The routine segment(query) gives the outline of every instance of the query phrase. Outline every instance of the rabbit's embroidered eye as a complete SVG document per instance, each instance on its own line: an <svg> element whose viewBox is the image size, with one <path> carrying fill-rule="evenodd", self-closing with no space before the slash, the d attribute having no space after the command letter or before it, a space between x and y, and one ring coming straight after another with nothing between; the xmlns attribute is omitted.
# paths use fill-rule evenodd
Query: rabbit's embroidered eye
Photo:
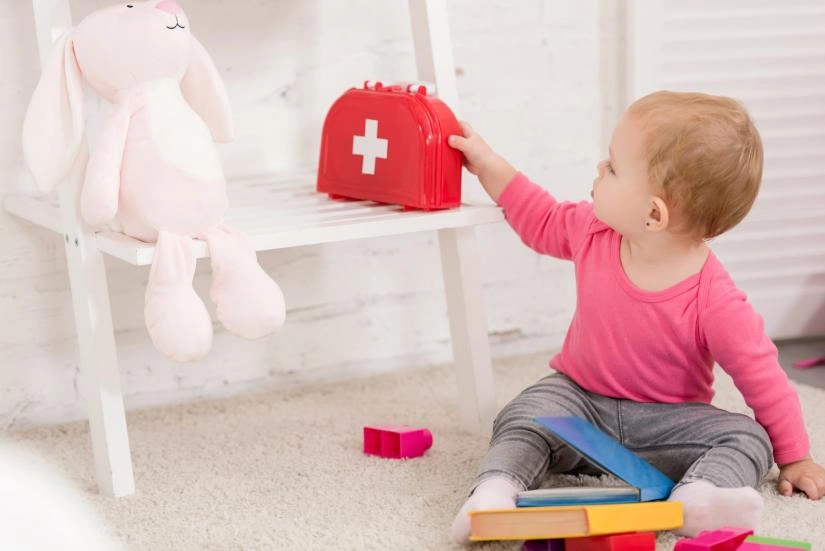
<svg viewBox="0 0 825 551"><path fill-rule="evenodd" d="M130 4L130 5L125 6L128 8L133 8L133 5Z"/></svg>

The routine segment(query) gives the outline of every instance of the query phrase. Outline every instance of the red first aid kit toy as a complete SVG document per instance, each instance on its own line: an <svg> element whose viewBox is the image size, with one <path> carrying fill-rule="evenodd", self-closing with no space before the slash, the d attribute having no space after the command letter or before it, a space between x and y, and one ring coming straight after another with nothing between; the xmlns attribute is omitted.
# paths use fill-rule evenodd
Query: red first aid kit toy
<svg viewBox="0 0 825 551"><path fill-rule="evenodd" d="M318 171L317 190L334 198L362 199L401 205L408 209L434 210L460 206L462 154L447 145L448 135L462 133L457 119L445 103L427 93L426 86L418 84L384 86L380 83L367 82L362 89L353 88L344 93L331 107L324 122Z"/></svg>

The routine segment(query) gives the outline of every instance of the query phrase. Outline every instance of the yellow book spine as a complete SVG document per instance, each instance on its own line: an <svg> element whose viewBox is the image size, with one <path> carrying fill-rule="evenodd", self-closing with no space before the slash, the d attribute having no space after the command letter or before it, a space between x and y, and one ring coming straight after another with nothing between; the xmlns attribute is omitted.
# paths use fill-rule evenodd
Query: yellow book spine
<svg viewBox="0 0 825 551"><path fill-rule="evenodd" d="M681 527L683 523L683 514L681 502L647 502L628 504L604 505L585 507L588 521L589 535L602 535L637 531L668 530Z"/></svg>

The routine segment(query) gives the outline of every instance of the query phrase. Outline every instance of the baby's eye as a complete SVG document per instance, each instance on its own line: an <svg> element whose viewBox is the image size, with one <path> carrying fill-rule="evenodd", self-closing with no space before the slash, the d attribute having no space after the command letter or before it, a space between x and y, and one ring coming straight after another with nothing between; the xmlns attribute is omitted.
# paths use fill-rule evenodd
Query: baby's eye
<svg viewBox="0 0 825 551"><path fill-rule="evenodd" d="M608 161L605 166L607 171L612 174L616 174L615 173L613 169L612 166Z"/></svg>

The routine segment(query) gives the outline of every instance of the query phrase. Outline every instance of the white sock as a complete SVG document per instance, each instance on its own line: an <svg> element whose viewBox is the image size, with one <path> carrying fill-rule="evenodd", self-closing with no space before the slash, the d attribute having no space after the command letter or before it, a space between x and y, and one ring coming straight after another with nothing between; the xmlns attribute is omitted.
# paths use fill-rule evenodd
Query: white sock
<svg viewBox="0 0 825 551"><path fill-rule="evenodd" d="M457 543L467 543L470 535L470 518L467 512L475 510L506 509L515 507L517 495L520 489L507 479L503 478L492 478L484 481L476 487L473 493L462 506L452 524L450 531L450 538Z"/></svg>
<svg viewBox="0 0 825 551"><path fill-rule="evenodd" d="M683 503L684 524L682 528L674 531L677 535L693 537L705 530L713 530L728 526L757 530L764 504L762 496L751 487L729 488L720 488L708 482L700 480L683 485L674 490L667 501L679 501Z"/></svg>

